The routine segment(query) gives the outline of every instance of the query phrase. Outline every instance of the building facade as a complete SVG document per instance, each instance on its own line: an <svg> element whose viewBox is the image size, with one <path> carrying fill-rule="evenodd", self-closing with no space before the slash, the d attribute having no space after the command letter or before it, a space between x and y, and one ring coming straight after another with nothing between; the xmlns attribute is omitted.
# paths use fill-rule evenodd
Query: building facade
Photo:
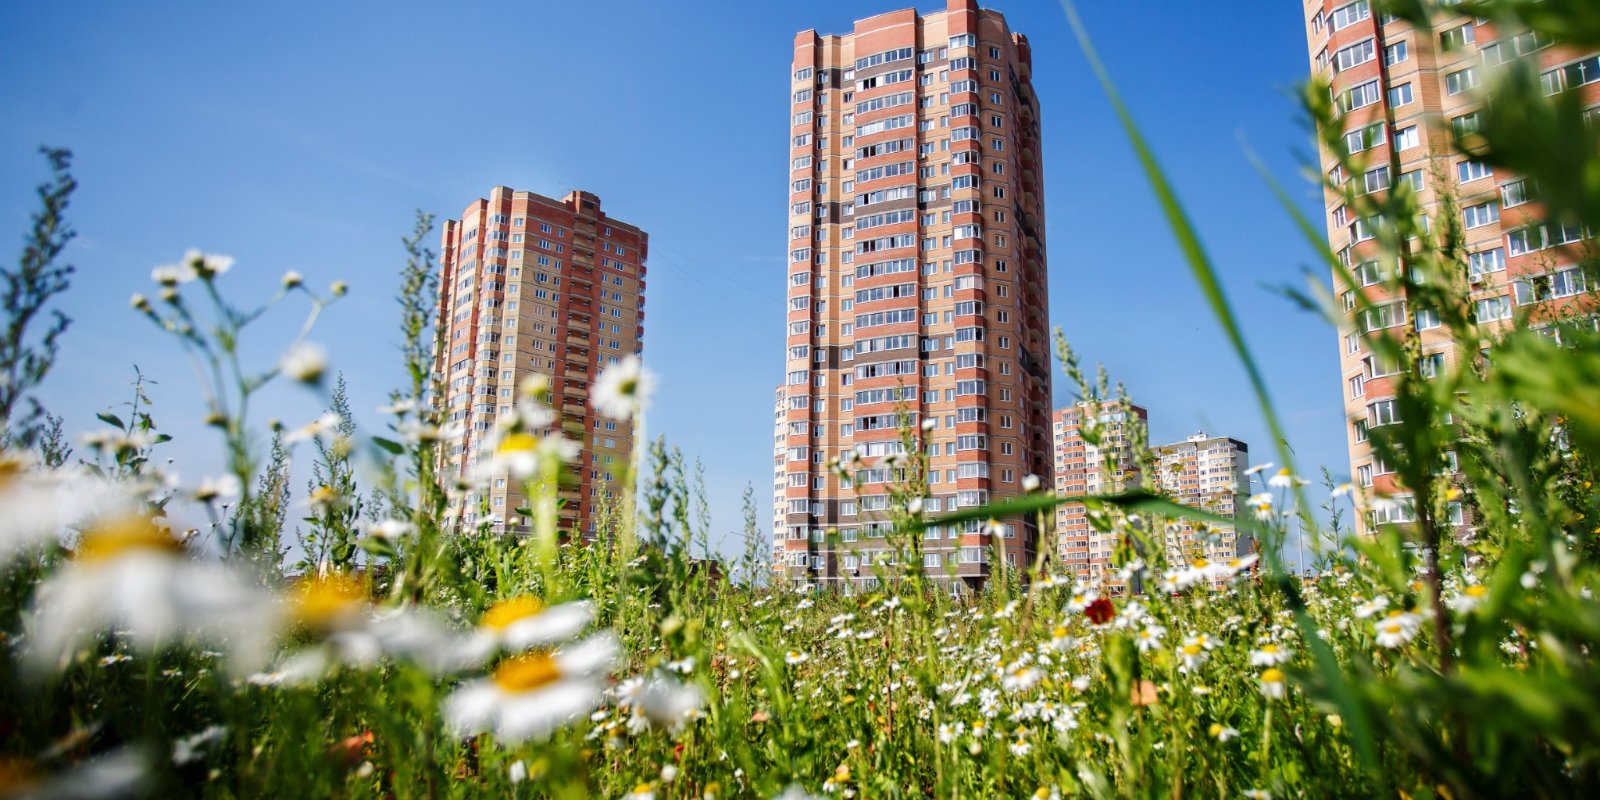
<svg viewBox="0 0 1600 800"><path fill-rule="evenodd" d="M437 323L443 346L435 356L435 370L444 389L443 418L462 433L443 445L441 479L473 477L492 454L496 421L510 415L523 383L535 375L548 379L559 426L581 447L576 484L560 487L562 531L592 535L597 501L615 490L632 448L631 427L598 415L588 404L589 387L604 368L642 350L648 235L637 227L608 217L595 194L574 190L560 200L501 186L467 206L459 219L444 222L441 245L441 276ZM476 491L453 498L449 514L461 525L487 524L498 530L527 532L529 521L515 512L529 504L518 481L496 473Z"/></svg>
<svg viewBox="0 0 1600 800"><path fill-rule="evenodd" d="M1053 425L1055 492L1062 496L1116 493L1140 485L1140 468L1136 449L1143 444L1148 422L1148 410L1124 401L1081 402L1056 411ZM1091 523L1087 507L1081 503L1065 503L1055 507L1057 562L1082 580L1096 586L1110 585L1116 580L1108 566L1118 538L1113 533L1097 531Z"/></svg>
<svg viewBox="0 0 1600 800"><path fill-rule="evenodd" d="M1244 510L1249 491L1249 447L1239 440L1200 432L1182 441L1153 448L1155 460L1152 469L1155 487L1181 504L1232 520ZM1169 563L1192 563L1201 558L1217 563L1251 554L1256 549L1253 538L1240 533L1236 524L1200 523L1185 519L1172 520L1162 536Z"/></svg>
<svg viewBox="0 0 1600 800"><path fill-rule="evenodd" d="M1547 224L1533 187L1519 176L1497 171L1460 153L1454 142L1475 132L1484 100L1480 90L1497 66L1519 57L1535 61L1547 92L1579 92L1593 114L1600 103L1600 55L1561 48L1531 34L1498 30L1491 21L1443 9L1430 30L1419 30L1407 21L1375 12L1368 0L1303 0L1312 76L1330 82L1345 148L1364 164L1360 174L1342 174L1337 154L1323 147L1319 157L1332 185L1324 192L1329 245L1354 275L1354 286L1335 274L1335 289L1348 316L1339 329L1339 362L1347 416L1348 452L1360 507L1356 522L1359 531L1371 535L1374 525L1414 519L1408 490L1395 482L1392 469L1375 456L1368 436L1374 428L1399 422L1393 386L1401 367L1379 358L1363 337L1381 332L1417 336L1424 374L1456 360L1451 334L1428 309L1412 308L1386 278L1393 266L1381 263L1375 220L1355 219L1349 209L1350 196L1384 191L1404 181L1416 189L1422 212L1437 220L1444 200L1454 200L1466 239L1469 302L1479 322L1492 330L1521 318L1542 326L1584 301L1585 279L1578 266L1587 233L1576 226ZM1449 509L1455 524L1470 524L1457 504ZM1376 306L1357 312L1358 293ZM1392 497L1395 503L1371 504L1373 497Z"/></svg>
<svg viewBox="0 0 1600 800"><path fill-rule="evenodd" d="M787 289L782 523L775 532L775 570L795 584L851 587L867 582L871 560L897 557L883 550L890 471L880 463L901 449L898 411L905 410L931 453L926 513L986 504L1016 494L1029 473L1049 479L1050 376L1038 102L1031 86L1031 56L1026 38L1010 31L1001 13L977 8L976 0L949 0L945 10L924 15L908 9L859 20L848 35L801 33L793 40ZM924 540L926 568L957 587L977 587L990 573L992 552L1017 565L1030 563L1039 537L1033 520L1001 519L993 539L984 525L971 525ZM828 464L855 453L863 462L843 481Z"/></svg>

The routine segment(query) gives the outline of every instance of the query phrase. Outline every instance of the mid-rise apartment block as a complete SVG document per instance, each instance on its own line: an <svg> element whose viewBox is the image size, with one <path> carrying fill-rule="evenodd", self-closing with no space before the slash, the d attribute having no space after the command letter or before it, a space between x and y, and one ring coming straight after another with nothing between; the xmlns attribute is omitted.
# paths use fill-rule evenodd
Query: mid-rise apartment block
<svg viewBox="0 0 1600 800"><path fill-rule="evenodd" d="M861 20L845 35L802 32L795 37L790 81L789 198L782 523L775 532L776 570L794 583L852 589L870 581L872 562L900 558L885 542L889 488L899 475L885 460L901 452L900 414L903 410L931 453L926 513L983 505L1018 493L1027 474L1050 479L1050 380L1039 106L1032 85L1030 44L995 10L980 10L974 0L950 0L943 11L922 15L909 8ZM924 568L956 589L978 587L995 567L992 557L1020 566L1031 563L1039 535L1035 521L1019 517L931 532L923 542ZM843 481L828 465L853 454L862 460Z"/></svg>
<svg viewBox="0 0 1600 800"><path fill-rule="evenodd" d="M1079 402L1056 412L1054 428L1055 456L1055 492L1061 496L1114 494L1142 487L1158 491L1179 503L1232 520L1243 510L1249 485L1247 444L1235 439L1197 434L1177 443L1157 446L1147 445L1148 411L1128 401ZM1112 591L1123 589L1123 580L1111 562L1121 534L1097 529L1089 509L1083 503L1065 503L1056 507L1057 556L1060 567L1090 585ZM1199 558L1222 562L1254 552L1254 541L1231 523L1197 523L1184 519L1170 519L1156 535L1164 547L1167 564L1192 563Z"/></svg>
<svg viewBox="0 0 1600 800"><path fill-rule="evenodd" d="M464 431L443 446L441 478L474 477L492 454L497 420L510 416L522 385L533 375L548 379L563 435L582 445L575 484L560 488L562 530L589 536L594 529L596 503L616 488L632 448L631 427L597 414L588 404L589 387L604 368L642 350L648 235L636 226L607 217L596 194L575 190L559 200L501 186L467 206L459 219L444 222L441 246L441 279L437 323L443 337L434 367L444 387L444 418ZM480 490L452 500L451 517L463 526L487 523L499 530L526 532L530 521L515 512L529 505L521 484L504 474L492 474Z"/></svg>
<svg viewBox="0 0 1600 800"><path fill-rule="evenodd" d="M1332 185L1324 192L1329 245L1354 275L1354 286L1335 274L1335 288L1349 317L1339 330L1341 386L1345 398L1349 459L1363 508L1355 523L1368 535L1376 524L1414 519L1408 490L1395 482L1392 469L1375 456L1368 435L1377 427L1401 423L1393 386L1404 366L1380 359L1364 337L1380 333L1414 335L1420 346L1423 376L1453 363L1457 354L1450 333L1430 309L1410 306L1402 292L1386 281L1397 266L1382 259L1376 232L1382 220L1361 219L1349 209L1351 198L1407 183L1416 190L1422 211L1435 221L1446 211L1441 202L1452 198L1466 239L1469 303L1479 323L1492 330L1520 319L1544 328L1560 317L1587 316L1585 276L1578 267L1589 231L1548 221L1535 185L1462 154L1455 141L1476 132L1484 104L1482 91L1496 68L1518 58L1533 62L1547 93L1577 92L1594 114L1600 105L1600 55L1564 48L1529 32L1499 30L1491 20L1465 15L1443 3L1429 30L1419 30L1408 21L1375 12L1369 0L1303 0L1312 75L1330 83L1345 147L1362 165L1356 174L1343 174L1336 154L1324 148L1319 157ZM1450 509L1452 522L1470 525L1458 504ZM1358 295L1375 305L1371 310L1359 310ZM1391 497L1397 502L1372 505L1373 497Z"/></svg>
<svg viewBox="0 0 1600 800"><path fill-rule="evenodd" d="M1143 443L1149 415L1145 408L1122 401L1082 402L1056 411L1053 428L1055 491L1060 496L1112 494L1140 485L1140 468L1137 450ZM1099 531L1092 524L1087 507L1081 503L1065 503L1055 507L1057 558L1060 565L1081 579L1099 587L1114 580L1108 569L1117 540L1116 533Z"/></svg>
<svg viewBox="0 0 1600 800"><path fill-rule="evenodd" d="M1249 487L1249 447L1239 440L1200 432L1182 441L1153 448L1152 477L1157 488L1181 504L1231 520L1244 510ZM1186 519L1173 519L1161 534L1169 563L1191 563L1201 558L1220 563L1254 552L1254 538L1240 533L1234 523L1199 523Z"/></svg>

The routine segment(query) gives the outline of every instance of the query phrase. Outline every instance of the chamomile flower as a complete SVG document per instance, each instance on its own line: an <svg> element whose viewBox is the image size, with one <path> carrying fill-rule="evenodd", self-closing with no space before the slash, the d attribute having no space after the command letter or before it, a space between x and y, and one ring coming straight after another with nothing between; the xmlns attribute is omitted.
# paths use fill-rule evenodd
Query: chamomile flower
<svg viewBox="0 0 1600 800"><path fill-rule="evenodd" d="M628 725L630 731L639 732L650 729L663 729L676 732L697 715L705 700L705 695L698 685L683 683L667 677L655 677L647 680L637 678L620 685L617 690L618 706L631 714Z"/></svg>
<svg viewBox="0 0 1600 800"><path fill-rule="evenodd" d="M649 398L657 383L654 374L643 368L642 361L636 356L628 356L620 362L609 367L601 373L594 385L591 402L596 411L607 417L624 421L631 420L648 407Z"/></svg>
<svg viewBox="0 0 1600 800"><path fill-rule="evenodd" d="M593 620L593 608L587 601L575 601L547 607L541 600L530 595L522 595L498 602L485 611L476 628L456 644L459 657L463 663L481 663L500 651L515 652L538 647L547 648L577 637Z"/></svg>
<svg viewBox="0 0 1600 800"><path fill-rule="evenodd" d="M581 445L556 432L536 435L520 431L505 431L495 444L492 456L479 467L479 480L487 480L493 476L506 475L515 480L525 481L539 474L541 467L571 461L577 458L581 450Z"/></svg>
<svg viewBox="0 0 1600 800"><path fill-rule="evenodd" d="M1250 665L1273 667L1287 662L1292 656L1292 652L1273 643L1263 644L1260 649L1252 650L1250 654Z"/></svg>
<svg viewBox="0 0 1600 800"><path fill-rule="evenodd" d="M1134 634L1136 646L1140 652L1147 652L1161 647L1161 641L1166 632L1166 628L1151 623Z"/></svg>
<svg viewBox="0 0 1600 800"><path fill-rule="evenodd" d="M488 677L465 682L445 699L442 712L449 726L461 736L490 732L504 744L512 745L532 739L545 739L556 729L589 713L604 700L603 680L616 661L620 648L612 633L599 633L560 651L534 650L502 661Z"/></svg>
<svg viewBox="0 0 1600 800"><path fill-rule="evenodd" d="M1286 467L1277 471L1267 482L1270 487L1277 488L1286 488L1306 485L1308 481L1292 474Z"/></svg>
<svg viewBox="0 0 1600 800"><path fill-rule="evenodd" d="M280 372L298 382L315 385L321 382L327 370L327 356L325 348L314 342L301 342L283 356L279 364Z"/></svg>
<svg viewBox="0 0 1600 800"><path fill-rule="evenodd" d="M1473 584L1465 587L1456 595L1445 600L1446 605L1459 614L1465 614L1470 612L1486 599L1488 592L1486 587L1480 584Z"/></svg>
<svg viewBox="0 0 1600 800"><path fill-rule="evenodd" d="M1415 638L1420 627L1420 620L1417 615L1396 609L1375 623L1375 641L1381 646L1392 650L1403 646Z"/></svg>
<svg viewBox="0 0 1600 800"><path fill-rule="evenodd" d="M1390 605L1387 596L1379 595L1370 600L1363 603L1355 608L1353 615L1360 619L1365 619L1385 610Z"/></svg>
<svg viewBox="0 0 1600 800"><path fill-rule="evenodd" d="M1287 685L1286 676L1279 668L1273 667L1264 671L1259 678L1260 692L1267 698L1273 700L1280 700L1285 698L1287 693Z"/></svg>
<svg viewBox="0 0 1600 800"><path fill-rule="evenodd" d="M143 516L133 515L103 521L85 533L71 559L56 573L39 585L27 624L29 645L25 656L30 667L39 671L64 669L75 658L80 648L101 633L112 632L135 650L150 654L189 639L227 653L232 668L248 673L268 658L278 610L250 579L223 564L190 557L181 542Z"/></svg>
<svg viewBox="0 0 1600 800"><path fill-rule="evenodd" d="M1217 723L1213 723L1208 730L1209 735L1221 742L1226 742L1233 738L1239 736L1239 731L1233 728Z"/></svg>

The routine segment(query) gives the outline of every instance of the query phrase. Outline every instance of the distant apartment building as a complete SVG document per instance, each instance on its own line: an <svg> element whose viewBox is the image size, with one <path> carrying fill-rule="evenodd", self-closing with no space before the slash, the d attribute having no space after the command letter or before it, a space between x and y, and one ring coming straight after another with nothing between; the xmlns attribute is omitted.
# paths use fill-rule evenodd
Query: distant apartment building
<svg viewBox="0 0 1600 800"><path fill-rule="evenodd" d="M1310 66L1314 77L1330 82L1345 149L1362 162L1359 174L1343 174L1337 154L1323 147L1320 165L1333 184L1324 194L1329 245L1354 276L1354 286L1335 274L1335 289L1349 318L1338 329L1341 384L1345 399L1349 459L1362 507L1355 524L1369 536L1377 523L1404 523L1416 518L1409 489L1397 483L1391 467L1375 456L1368 435L1377 428L1401 422L1393 385L1405 365L1385 362L1365 338L1380 333L1414 335L1421 349L1420 374L1425 376L1456 361L1456 344L1433 310L1412 306L1392 282L1394 265L1383 260L1377 234L1382 220L1356 218L1349 208L1353 196L1382 192L1405 182L1416 190L1423 212L1436 221L1446 198L1453 198L1464 230L1470 305L1478 322L1492 328L1512 325L1516 317L1559 337L1558 319L1595 325L1581 263L1590 231L1549 221L1530 182L1462 155L1453 142L1477 131L1486 86L1495 67L1519 58L1534 62L1547 94L1578 93L1593 120L1600 112L1600 53L1572 50L1527 32L1499 30L1492 21L1463 14L1442 3L1429 31L1375 10L1369 0L1303 0ZM1471 524L1457 503L1449 508L1452 523ZM1358 308L1358 295L1375 304L1369 311ZM1390 497L1394 503L1371 504L1373 497Z"/></svg>
<svg viewBox="0 0 1600 800"><path fill-rule="evenodd" d="M1141 484L1136 446L1142 443L1149 416L1146 409L1123 401L1081 402L1057 411L1053 427L1055 491L1062 496L1117 493ZM1118 535L1096 530L1083 503L1064 503L1055 508L1058 564L1072 571L1075 576L1096 586L1109 584L1114 580L1107 570Z"/></svg>
<svg viewBox="0 0 1600 800"><path fill-rule="evenodd" d="M787 432L788 426L786 396L786 386L780 384L775 390L773 456L773 483L772 487L773 521L772 531L775 539L780 538L784 529L785 516Z"/></svg>
<svg viewBox="0 0 1600 800"><path fill-rule="evenodd" d="M924 512L935 513L987 504L1017 494L1027 474L1050 478L1050 383L1039 105L1031 84L1031 55L1027 38L1012 32L1001 14L969 0L949 0L945 10L921 15L911 8L859 20L851 33L832 36L806 30L795 37L789 94L791 106L785 382L783 519L775 536L776 571L794 584L851 589L870 582L872 562L899 558L885 543L889 488L898 474L882 461L901 452L900 410L918 427L932 454ZM923 542L925 568L956 590L979 587L994 567L991 554L1020 566L1031 562L1039 539L1034 519L1018 517L933 531ZM854 452L863 460L844 481L828 465Z"/></svg>
<svg viewBox="0 0 1600 800"><path fill-rule="evenodd" d="M1244 509L1249 487L1249 464L1248 445L1230 437L1210 436L1201 431L1183 441L1154 447L1153 483L1164 493L1184 505L1232 520ZM1173 519L1159 535L1165 546L1168 563L1191 563L1200 558L1222 562L1254 552L1254 538L1240 533L1234 523L1199 523L1186 519Z"/></svg>
<svg viewBox="0 0 1600 800"><path fill-rule="evenodd" d="M510 414L523 382L536 374L549 380L562 431L582 447L575 484L560 487L562 530L591 535L597 501L615 490L632 448L630 426L598 415L588 404L589 388L602 369L642 350L648 235L638 227L607 217L596 194L574 190L560 200L501 186L468 205L459 219L444 222L441 246L441 278L437 320L443 347L435 354L435 369L446 390L440 401L446 421L464 427L464 433L443 445L441 480L470 475L491 456L496 421ZM526 532L530 521L515 512L529 503L517 481L496 473L482 490L454 499L448 514L460 525L489 524L497 530Z"/></svg>
<svg viewBox="0 0 1600 800"><path fill-rule="evenodd" d="M1234 520L1243 508L1248 489L1248 445L1235 439L1198 434L1178 443L1156 446L1147 445L1148 410L1125 401L1078 402L1055 413L1055 492L1061 496L1113 494L1141 487L1156 490L1189 507ZM1088 508L1082 503L1063 503L1055 509L1058 564L1092 586L1116 590L1124 585L1111 560L1121 534L1097 530ZM1239 533L1235 524L1202 524L1174 518L1156 536L1163 543L1168 563L1191 563L1198 558L1222 561L1254 552L1254 540Z"/></svg>

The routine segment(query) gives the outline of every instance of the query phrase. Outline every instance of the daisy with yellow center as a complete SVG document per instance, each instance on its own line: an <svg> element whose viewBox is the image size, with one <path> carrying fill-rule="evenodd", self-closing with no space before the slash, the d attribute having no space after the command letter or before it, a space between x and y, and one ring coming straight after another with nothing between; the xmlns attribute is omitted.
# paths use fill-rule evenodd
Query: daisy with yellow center
<svg viewBox="0 0 1600 800"><path fill-rule="evenodd" d="M1480 584L1473 584L1463 588L1459 594L1446 600L1446 604L1455 612L1464 614L1470 612L1483 602L1487 597L1488 592L1486 587Z"/></svg>
<svg viewBox="0 0 1600 800"><path fill-rule="evenodd" d="M1209 656L1202 644L1192 639L1187 641L1179 648L1178 655L1184 670L1192 670L1197 668L1205 662Z"/></svg>
<svg viewBox="0 0 1600 800"><path fill-rule="evenodd" d="M102 633L112 632L133 651L150 654L177 643L195 642L229 655L229 665L247 673L267 661L280 610L254 581L225 564L189 555L179 540L157 526L149 516L131 515L109 519L86 530L71 560L39 585L26 626L29 636L26 658L29 667L39 671L64 669L78 654L81 646Z"/></svg>
<svg viewBox="0 0 1600 800"><path fill-rule="evenodd" d="M593 620L593 609L587 601L576 601L547 607L542 600L531 595L523 595L501 601L486 610L477 627L457 644L458 659L465 664L481 664L498 652L518 652L534 647L550 647L578 636Z"/></svg>
<svg viewBox="0 0 1600 800"><path fill-rule="evenodd" d="M613 635L606 631L557 651L537 650L509 658L500 663L488 677L467 681L445 699L443 711L448 724L461 736L491 733L504 744L515 744L531 739L543 739L562 725L581 718L600 704L604 696L603 684L621 649Z"/></svg>
<svg viewBox="0 0 1600 800"><path fill-rule="evenodd" d="M1269 699L1277 700L1282 699L1287 695L1286 675L1279 669L1274 667L1266 670L1261 674L1259 681L1262 694Z"/></svg>
<svg viewBox="0 0 1600 800"><path fill-rule="evenodd" d="M1259 649L1251 651L1250 665L1255 666L1265 666L1272 667L1287 662L1291 656L1291 652L1273 643L1267 643Z"/></svg>
<svg viewBox="0 0 1600 800"><path fill-rule="evenodd" d="M323 629L341 627L365 615L369 605L370 594L362 582L341 572L328 575L304 580L298 583L292 595L291 605L294 618L312 628Z"/></svg>

